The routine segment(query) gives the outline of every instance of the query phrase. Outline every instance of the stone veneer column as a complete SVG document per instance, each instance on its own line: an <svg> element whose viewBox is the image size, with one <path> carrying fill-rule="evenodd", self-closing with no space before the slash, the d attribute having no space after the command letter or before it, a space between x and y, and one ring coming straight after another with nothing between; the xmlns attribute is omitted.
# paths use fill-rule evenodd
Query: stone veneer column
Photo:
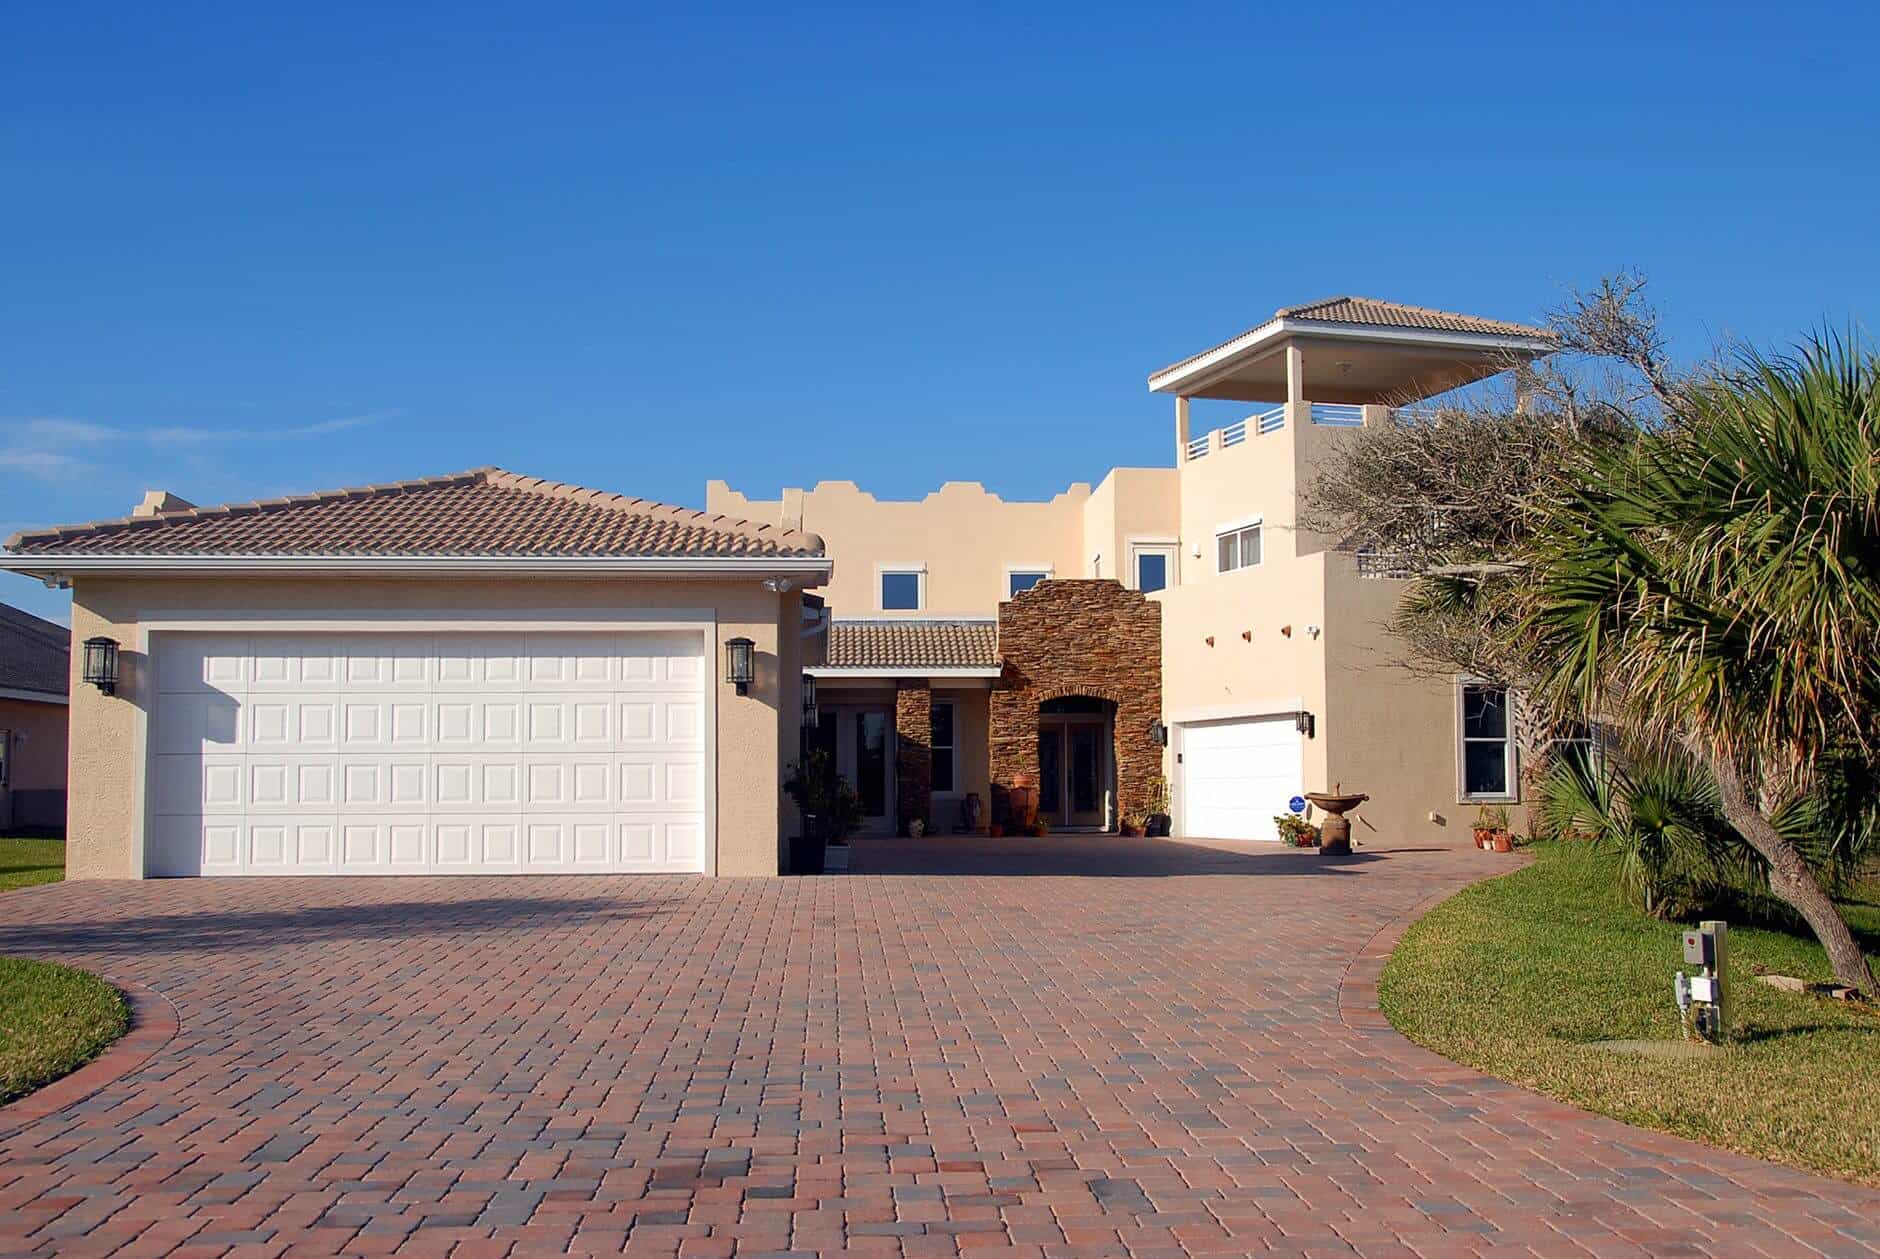
<svg viewBox="0 0 1880 1259"><path fill-rule="evenodd" d="M931 735L932 693L929 685L923 681L901 686L896 692L895 717L897 740L895 759L897 830L906 835L910 820L918 818L931 827Z"/></svg>
<svg viewBox="0 0 1880 1259"><path fill-rule="evenodd" d="M1086 696L1114 703L1113 748L1116 776L1117 816L1146 807L1162 764L1162 748L1149 737L1150 722L1161 717L1161 605L1111 579L1057 579L1044 581L999 606L998 646L1004 670L989 699L989 764L994 820L1009 821L1009 788L1019 785L1038 786L1037 747L1040 703L1061 697Z"/></svg>

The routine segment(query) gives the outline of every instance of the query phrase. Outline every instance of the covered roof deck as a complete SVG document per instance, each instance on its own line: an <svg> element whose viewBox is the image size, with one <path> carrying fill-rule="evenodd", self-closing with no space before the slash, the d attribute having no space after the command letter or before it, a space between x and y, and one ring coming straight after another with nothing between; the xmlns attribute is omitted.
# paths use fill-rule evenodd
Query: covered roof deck
<svg viewBox="0 0 1880 1259"><path fill-rule="evenodd" d="M1559 349L1556 336L1544 328L1359 297L1339 297L1278 310L1271 320L1148 376L1150 391L1188 398L1281 403L1308 399L1325 404L1401 406L1486 378Z"/></svg>

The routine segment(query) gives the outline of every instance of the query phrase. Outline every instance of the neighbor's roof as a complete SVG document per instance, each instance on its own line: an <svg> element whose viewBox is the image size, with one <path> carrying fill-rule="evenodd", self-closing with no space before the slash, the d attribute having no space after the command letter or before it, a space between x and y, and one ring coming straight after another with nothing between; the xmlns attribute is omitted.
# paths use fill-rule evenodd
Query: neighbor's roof
<svg viewBox="0 0 1880 1259"><path fill-rule="evenodd" d="M1177 371L1288 320L1332 324L1456 333L1479 336L1524 338L1555 342L1556 335L1545 328L1377 299L1346 295L1278 309L1271 320L1152 373L1151 380Z"/></svg>
<svg viewBox="0 0 1880 1259"><path fill-rule="evenodd" d="M0 603L0 691L12 690L64 695L69 692L69 665L70 633L66 628L7 605Z"/></svg>
<svg viewBox="0 0 1880 1259"><path fill-rule="evenodd" d="M998 668L996 621L969 619L881 619L877 620L831 620L824 668L865 670L924 668Z"/></svg>
<svg viewBox="0 0 1880 1259"><path fill-rule="evenodd" d="M208 508L197 508L14 534L6 546L18 556L139 555L162 556L359 556L761 558L822 556L822 540L812 534L524 476L492 467L457 474Z"/></svg>

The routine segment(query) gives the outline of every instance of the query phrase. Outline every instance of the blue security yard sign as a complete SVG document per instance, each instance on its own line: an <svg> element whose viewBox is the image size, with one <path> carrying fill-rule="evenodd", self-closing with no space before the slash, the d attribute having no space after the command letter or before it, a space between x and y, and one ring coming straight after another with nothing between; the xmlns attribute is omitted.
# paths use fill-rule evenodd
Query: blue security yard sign
<svg viewBox="0 0 1880 1259"><path fill-rule="evenodd" d="M1288 800L1288 806L1292 813L1297 814L1303 814L1307 803L1303 796L1295 795Z"/></svg>

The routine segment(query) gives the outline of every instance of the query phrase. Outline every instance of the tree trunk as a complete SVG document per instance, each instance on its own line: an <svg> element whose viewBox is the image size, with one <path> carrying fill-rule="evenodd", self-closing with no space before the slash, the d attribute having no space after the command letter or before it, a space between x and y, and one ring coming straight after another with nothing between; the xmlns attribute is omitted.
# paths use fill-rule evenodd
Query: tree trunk
<svg viewBox="0 0 1880 1259"><path fill-rule="evenodd" d="M1816 878L1794 845L1782 836L1750 798L1744 786L1740 769L1729 757L1707 755L1707 760L1717 782L1721 806L1727 820L1770 865L1769 882L1772 893L1801 914L1825 949L1836 980L1871 996L1877 991L1872 970L1865 955L1835 903Z"/></svg>

